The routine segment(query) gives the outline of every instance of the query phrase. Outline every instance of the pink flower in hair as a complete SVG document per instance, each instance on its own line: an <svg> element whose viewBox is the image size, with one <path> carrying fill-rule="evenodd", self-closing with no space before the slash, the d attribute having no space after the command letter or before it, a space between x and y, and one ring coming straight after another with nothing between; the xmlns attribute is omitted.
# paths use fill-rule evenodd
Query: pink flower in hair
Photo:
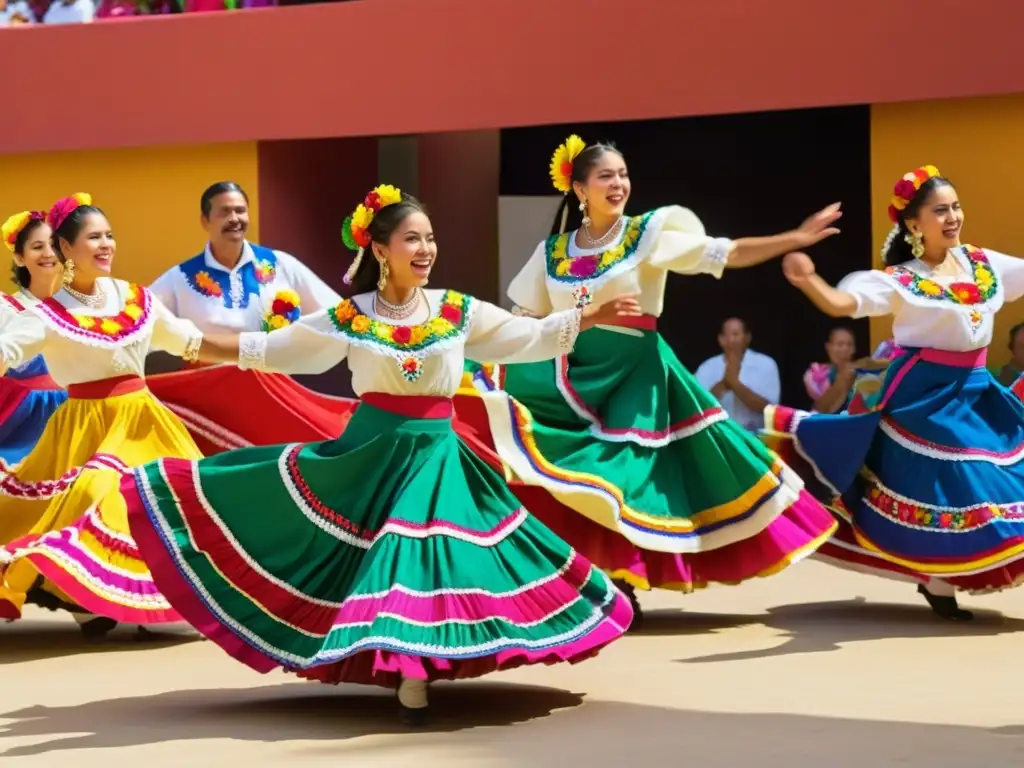
<svg viewBox="0 0 1024 768"><path fill-rule="evenodd" d="M92 197L87 193L75 193L74 195L58 200L50 209L47 219L52 229L56 231L67 218L78 208L84 205L92 205Z"/></svg>

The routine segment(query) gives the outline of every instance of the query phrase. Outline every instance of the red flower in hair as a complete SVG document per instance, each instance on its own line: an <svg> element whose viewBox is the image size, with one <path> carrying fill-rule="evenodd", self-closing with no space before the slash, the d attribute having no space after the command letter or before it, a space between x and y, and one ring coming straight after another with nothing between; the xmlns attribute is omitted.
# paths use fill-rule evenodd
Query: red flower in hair
<svg viewBox="0 0 1024 768"><path fill-rule="evenodd" d="M905 179L901 179L895 186L894 191L895 196L899 197L907 201L909 201L916 196L918 189L914 184L914 183Z"/></svg>
<svg viewBox="0 0 1024 768"><path fill-rule="evenodd" d="M406 326L396 326L392 332L392 340L399 344L407 344L411 339L412 332L410 328Z"/></svg>
<svg viewBox="0 0 1024 768"><path fill-rule="evenodd" d="M381 202L379 194L375 191L371 191L364 200L364 206L376 213L381 209Z"/></svg>
<svg viewBox="0 0 1024 768"><path fill-rule="evenodd" d="M890 205L888 209L888 214L890 219L894 224L899 222L899 212L894 206Z"/></svg>
<svg viewBox="0 0 1024 768"><path fill-rule="evenodd" d="M367 230L355 230L352 234L355 241L359 247L368 248L372 240Z"/></svg>
<svg viewBox="0 0 1024 768"><path fill-rule="evenodd" d="M462 310L450 304L445 304L441 307L440 316L457 326L462 321Z"/></svg>
<svg viewBox="0 0 1024 768"><path fill-rule="evenodd" d="M923 168L919 168L914 171L914 175L919 181L922 184L927 181L930 177L928 171Z"/></svg>

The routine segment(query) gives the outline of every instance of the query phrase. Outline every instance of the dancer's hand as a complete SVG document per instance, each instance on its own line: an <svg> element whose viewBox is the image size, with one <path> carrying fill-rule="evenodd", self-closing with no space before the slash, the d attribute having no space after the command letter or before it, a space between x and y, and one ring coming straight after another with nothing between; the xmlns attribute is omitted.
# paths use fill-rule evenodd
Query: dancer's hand
<svg viewBox="0 0 1024 768"><path fill-rule="evenodd" d="M800 252L791 252L784 257L782 262L784 275L793 286L800 287L807 283L810 278L816 273L815 266L813 262L807 254Z"/></svg>
<svg viewBox="0 0 1024 768"><path fill-rule="evenodd" d="M590 306L584 310L581 325L581 331L599 324L614 324L617 318L629 316L639 316L643 314L638 300L638 294L622 294L599 306Z"/></svg>
<svg viewBox="0 0 1024 768"><path fill-rule="evenodd" d="M840 232L837 227L831 226L842 216L841 203L834 203L807 218L793 234L797 247L802 248L809 247L823 240Z"/></svg>

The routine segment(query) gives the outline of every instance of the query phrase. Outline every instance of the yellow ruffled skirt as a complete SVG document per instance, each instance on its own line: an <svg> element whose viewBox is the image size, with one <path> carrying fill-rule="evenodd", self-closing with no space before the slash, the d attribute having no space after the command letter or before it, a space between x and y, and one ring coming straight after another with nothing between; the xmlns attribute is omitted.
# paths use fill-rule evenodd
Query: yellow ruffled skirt
<svg viewBox="0 0 1024 768"><path fill-rule="evenodd" d="M33 451L17 467L0 462L0 618L19 619L25 602L86 612L132 624L155 624L182 620L159 592L129 533L126 505L120 491L121 476L132 468L163 457L201 459L199 449L180 420L153 397L140 377L122 377L69 387L69 399L54 412Z"/></svg>

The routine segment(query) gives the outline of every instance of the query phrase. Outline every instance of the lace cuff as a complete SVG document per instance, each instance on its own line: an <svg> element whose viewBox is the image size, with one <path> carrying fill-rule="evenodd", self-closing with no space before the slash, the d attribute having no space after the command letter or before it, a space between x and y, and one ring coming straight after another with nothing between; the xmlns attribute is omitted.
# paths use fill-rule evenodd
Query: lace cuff
<svg viewBox="0 0 1024 768"><path fill-rule="evenodd" d="M530 310L522 307L515 303L511 310L511 314L516 316L533 317L538 317L540 316Z"/></svg>
<svg viewBox="0 0 1024 768"><path fill-rule="evenodd" d="M202 333L200 335L192 337L188 340L181 356L184 361L190 363L194 363L198 362L203 339Z"/></svg>
<svg viewBox="0 0 1024 768"><path fill-rule="evenodd" d="M716 277L721 277L724 270L727 265L729 256L734 248L734 242L727 238L713 238L707 244L703 255L704 271Z"/></svg>
<svg viewBox="0 0 1024 768"><path fill-rule="evenodd" d="M578 336L580 332L580 328L582 316L582 310L576 309L563 312L558 334L558 344L564 355L573 351Z"/></svg>
<svg viewBox="0 0 1024 768"><path fill-rule="evenodd" d="M266 364L267 332L242 332L239 337L239 360L238 365L241 370L265 370Z"/></svg>

